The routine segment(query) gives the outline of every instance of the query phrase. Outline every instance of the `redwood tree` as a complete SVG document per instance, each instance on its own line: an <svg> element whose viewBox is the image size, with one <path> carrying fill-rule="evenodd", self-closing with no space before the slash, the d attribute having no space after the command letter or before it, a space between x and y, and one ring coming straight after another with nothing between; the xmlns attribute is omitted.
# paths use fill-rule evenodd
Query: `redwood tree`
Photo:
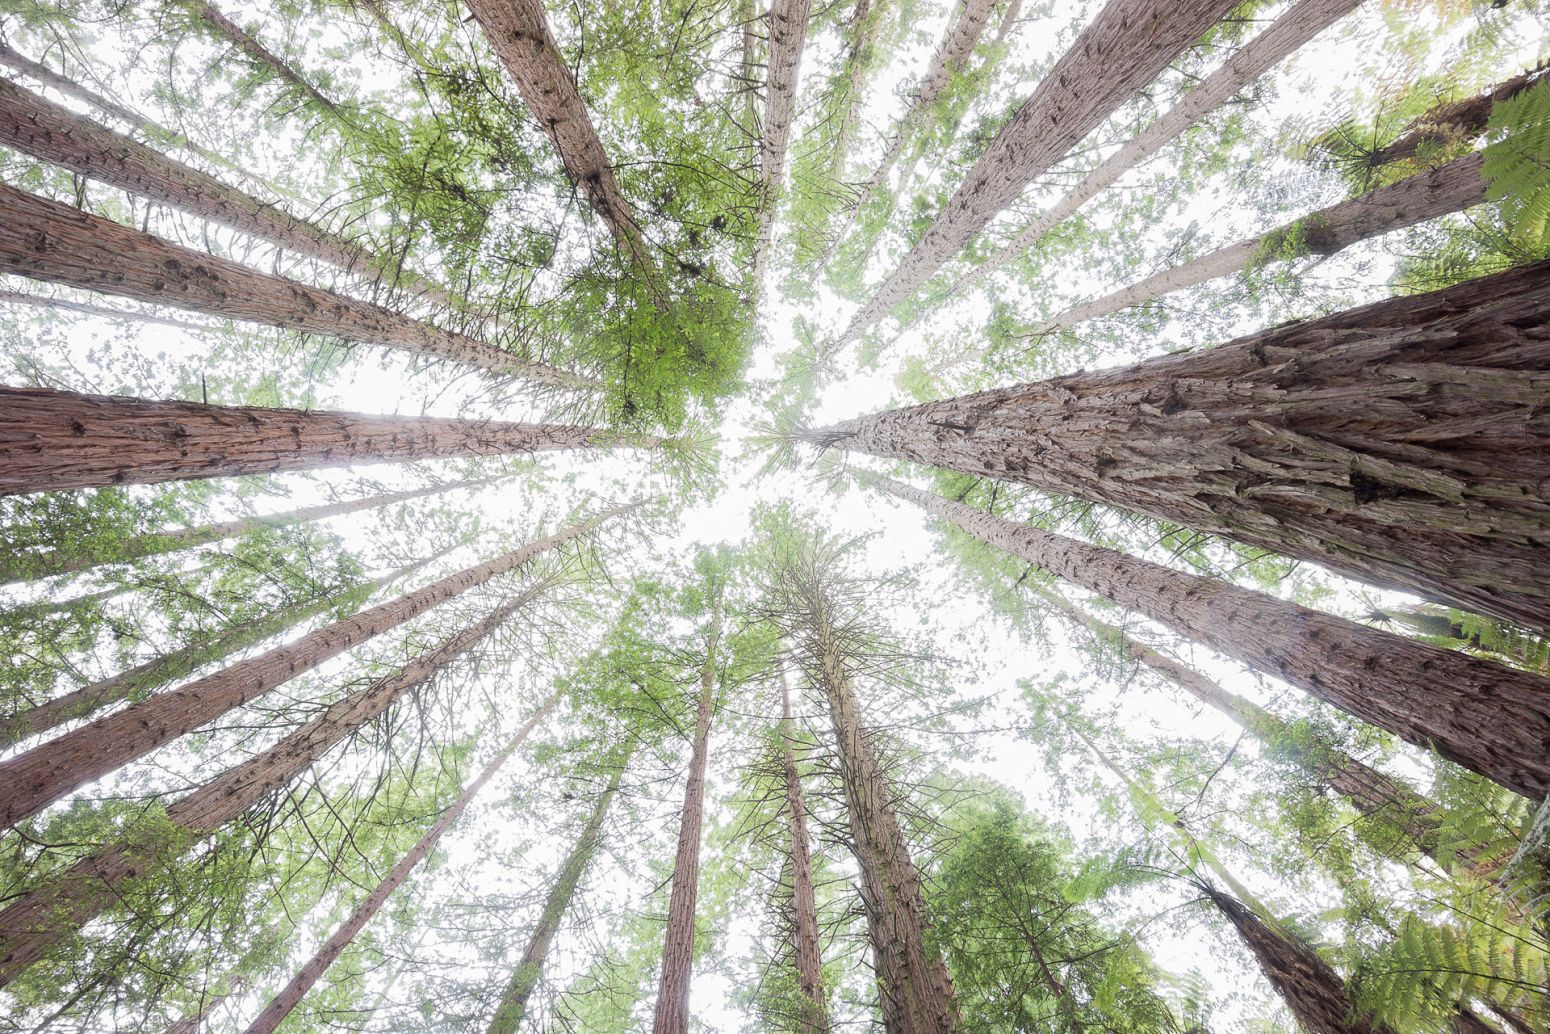
<svg viewBox="0 0 1550 1034"><path fill-rule="evenodd" d="M818 1034L829 1030L817 915L817 906L805 801L794 747L795 737L790 706L790 690L782 679L781 766L784 789L784 808L788 822L788 856L792 882L791 923L790 937L803 1010L798 1017L798 1029L805 1034Z"/></svg>
<svg viewBox="0 0 1550 1034"><path fill-rule="evenodd" d="M755 245L753 273L754 291L758 292L768 251L786 163L792 120L795 113L797 80L812 0L774 0L769 13L769 49L765 104L760 145L759 184L761 199L758 235Z"/></svg>

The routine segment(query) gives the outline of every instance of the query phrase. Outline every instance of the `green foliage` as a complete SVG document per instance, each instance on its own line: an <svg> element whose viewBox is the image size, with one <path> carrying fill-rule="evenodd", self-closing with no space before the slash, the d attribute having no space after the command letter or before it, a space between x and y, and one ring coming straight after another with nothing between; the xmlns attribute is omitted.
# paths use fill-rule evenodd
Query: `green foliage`
<svg viewBox="0 0 1550 1034"><path fill-rule="evenodd" d="M1483 172L1490 185L1488 196L1503 203L1504 215L1511 234L1526 241L1532 247L1550 249L1550 84L1550 83L1548 78L1493 106L1487 128L1489 142L1483 150Z"/></svg>

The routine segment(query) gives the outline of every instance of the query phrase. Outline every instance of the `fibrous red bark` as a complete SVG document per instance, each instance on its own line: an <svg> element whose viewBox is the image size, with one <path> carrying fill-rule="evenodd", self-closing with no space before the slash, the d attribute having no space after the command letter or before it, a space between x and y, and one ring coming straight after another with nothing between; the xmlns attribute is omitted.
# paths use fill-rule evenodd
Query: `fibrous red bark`
<svg viewBox="0 0 1550 1034"><path fill-rule="evenodd" d="M589 532L603 522L632 507L616 507L570 525L559 532L310 633L294 641L103 718L0 764L0 829L10 827L91 780L112 771L268 692L277 686L475 586L518 567L535 557Z"/></svg>
<svg viewBox="0 0 1550 1034"><path fill-rule="evenodd" d="M654 1013L653 1034L688 1034L698 882L708 744L716 683L715 674L722 619L721 598L719 593L715 602L701 680L689 774L687 779L671 886L658 993Z"/></svg>
<svg viewBox="0 0 1550 1034"><path fill-rule="evenodd" d="M608 432L580 426L419 417L402 417L152 400L0 386L0 495L301 470L356 464L598 447L610 439ZM637 442L650 448L658 441L646 436Z"/></svg>
<svg viewBox="0 0 1550 1034"><path fill-rule="evenodd" d="M30 278L228 318L399 349L565 388L591 389L596 383L573 373L523 359L487 342L407 317L375 304L258 271L232 261L176 245L68 205L0 184L0 205L6 216L0 223L0 271Z"/></svg>
<svg viewBox="0 0 1550 1034"><path fill-rule="evenodd" d="M58 877L12 899L0 914L0 987L9 982L54 946L117 901L121 884L152 867L173 860L274 791L280 789L331 749L445 666L484 640L539 594L544 584L537 583L493 611L485 619L463 630L395 672L336 701L316 717L263 752L201 785L168 808L167 817L176 835L143 842L123 839L81 860Z"/></svg>
<svg viewBox="0 0 1550 1034"><path fill-rule="evenodd" d="M1033 179L1043 173L1221 17L1237 6L1232 0L1111 0L986 148L940 214L830 348L831 354L851 343L917 289L983 229L1004 206L1016 199Z"/></svg>
<svg viewBox="0 0 1550 1034"><path fill-rule="evenodd" d="M1084 372L859 418L808 434L816 443L939 466L1113 505L1321 565L1369 584L1398 589L1530 627L1550 628L1550 286L1550 262L1541 262L1424 295L1400 297L1315 320L1278 327L1200 352L1173 354L1109 370Z"/></svg>
<svg viewBox="0 0 1550 1034"><path fill-rule="evenodd" d="M246 1029L246 1034L271 1034L299 1003L414 869L430 852L485 784L521 745L539 721L558 699L557 695L548 700L522 728L514 738L479 774L412 848L407 852L315 954Z"/></svg>
<svg viewBox="0 0 1550 1034"><path fill-rule="evenodd" d="M1162 624L1177 633L1298 687L1425 750L1430 750L1534 800L1545 799L1550 788L1550 680L1454 652L1442 650L1228 583L1185 573L1027 525L1018 524L884 477L868 479L886 492L919 505L971 535Z"/></svg>

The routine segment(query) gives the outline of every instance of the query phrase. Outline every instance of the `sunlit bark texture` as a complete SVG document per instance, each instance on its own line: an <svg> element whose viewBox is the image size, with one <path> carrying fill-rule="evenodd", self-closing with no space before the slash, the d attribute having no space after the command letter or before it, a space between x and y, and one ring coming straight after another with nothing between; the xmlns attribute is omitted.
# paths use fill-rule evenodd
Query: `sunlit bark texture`
<svg viewBox="0 0 1550 1034"><path fill-rule="evenodd" d="M977 235L991 219L1141 87L1157 76L1180 52L1237 5L1231 0L1111 0L986 148L940 214L831 348L835 351L846 346L912 294Z"/></svg>
<svg viewBox="0 0 1550 1034"><path fill-rule="evenodd" d="M294 641L90 723L0 764L0 828L7 828L77 788L249 702L281 684L459 594L585 534L629 507L611 509L566 527L559 532L310 633Z"/></svg>
<svg viewBox="0 0 1550 1034"><path fill-rule="evenodd" d="M210 780L172 804L166 813L173 834L120 840L81 860L63 874L11 900L0 914L0 985L5 984L117 900L119 889L125 880L173 861L264 798L287 784L331 749L459 657L478 645L539 594L541 583L523 591L476 624L462 630L393 673L347 695L266 750Z"/></svg>
<svg viewBox="0 0 1550 1034"><path fill-rule="evenodd" d="M286 1018L416 867L430 852L485 784L523 743L537 723L552 706L555 698L551 698L521 729L511 742L493 759L442 814L426 833L399 861L286 986L272 999L259 1016L246 1028L246 1034L271 1034Z"/></svg>
<svg viewBox="0 0 1550 1034"><path fill-rule="evenodd" d="M607 432L578 426L417 417L401 417L151 400L0 386L0 495L277 472L407 460L497 455L595 447L611 439ZM656 445L648 436L638 444Z"/></svg>
<svg viewBox="0 0 1550 1034"><path fill-rule="evenodd" d="M722 619L720 595L715 602L700 682L690 768L686 786L673 872L659 984L653 1024L653 1034L687 1034L690 1017L690 998L704 800L704 787L710 729L716 686L716 666Z"/></svg>
<svg viewBox="0 0 1550 1034"><path fill-rule="evenodd" d="M1030 526L1017 524L884 477L870 480L886 492L915 503L972 536L1158 622L1181 635L1293 685L1426 750L1432 750L1531 799L1544 799L1550 788L1550 680L1410 640L1221 581L1188 574Z"/></svg>
<svg viewBox="0 0 1550 1034"><path fill-rule="evenodd" d="M593 382L567 371L528 361L484 341L395 313L385 307L256 270L223 258L180 246L58 202L0 183L0 205L6 216L0 223L0 272L176 307L205 314L398 349L559 387L588 388Z"/></svg>
<svg viewBox="0 0 1550 1034"><path fill-rule="evenodd" d="M1430 294L1396 298L1308 322L1288 324L1201 352L1172 354L1126 366L1009 387L851 420L809 434L819 444L948 468L1116 506L1314 563L1369 584L1406 590L1468 610L1542 629L1550 627L1550 275L1550 262L1541 262Z"/></svg>

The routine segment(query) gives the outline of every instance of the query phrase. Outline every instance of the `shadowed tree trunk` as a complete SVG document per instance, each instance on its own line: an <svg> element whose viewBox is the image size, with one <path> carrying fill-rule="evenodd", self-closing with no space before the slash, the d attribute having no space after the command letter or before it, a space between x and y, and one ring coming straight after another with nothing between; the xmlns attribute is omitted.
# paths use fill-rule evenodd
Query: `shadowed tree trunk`
<svg viewBox="0 0 1550 1034"><path fill-rule="evenodd" d="M392 674L346 696L266 750L205 783L170 806L166 814L174 834L118 841L79 861L63 874L12 899L0 914L0 986L8 983L52 948L117 901L119 888L128 879L173 861L270 794L282 788L340 742L486 638L547 587L542 582L528 588L475 625L466 628Z"/></svg>
<svg viewBox="0 0 1550 1034"><path fill-rule="evenodd" d="M597 387L594 382L564 370L528 361L483 341L398 314L387 308L246 267L238 263L177 245L69 206L0 183L0 204L7 216L0 224L0 272L176 307L205 314L398 349L560 387L578 389Z"/></svg>
<svg viewBox="0 0 1550 1034"><path fill-rule="evenodd" d="M610 432L581 426L420 417L402 417L152 400L0 386L0 495L301 470L359 464L600 447L615 438ZM650 448L661 440L643 435L633 443Z"/></svg>
<svg viewBox="0 0 1550 1034"><path fill-rule="evenodd" d="M0 829L8 828L88 782L153 751L161 745L217 719L325 661L407 621L437 605L593 530L602 522L634 508L635 504L611 509L570 525L557 533L308 634L299 639L98 720L0 764Z"/></svg>
<svg viewBox="0 0 1550 1034"><path fill-rule="evenodd" d="M1171 141L1299 49L1330 24L1359 5L1363 0L1299 0L1203 81L1183 95L1176 104L1089 173L1061 199L991 257L959 279L948 292L952 296L969 289L1020 256L1057 225L1074 215L1082 206L1119 180L1122 175L1146 162Z"/></svg>
<svg viewBox="0 0 1550 1034"><path fill-rule="evenodd" d="M1219 347L890 411L803 434L817 444L924 463L1112 505L1320 565L1369 584L1397 589L1534 628L1550 628L1550 390L1550 262L1541 262L1424 295L1398 298L1250 335Z"/></svg>
<svg viewBox="0 0 1550 1034"><path fill-rule="evenodd" d="M1481 173L1482 157L1473 154L1315 212L1256 237L1243 240L1165 270L1092 301L1074 305L1031 327L1027 336L1035 337L1155 300L1167 294L1241 272L1262 264L1311 254L1329 256L1366 239L1475 206L1486 201L1487 184Z"/></svg>
<svg viewBox="0 0 1550 1034"><path fill-rule="evenodd" d="M601 842L603 824L619 788L629 758L625 758L614 771L604 792L597 800L587 822L560 868L551 887L538 920L531 933L521 960L508 983L488 1028L488 1034L516 1034L527 1013L529 1001L539 982L551 948L580 883Z"/></svg>
<svg viewBox="0 0 1550 1034"><path fill-rule="evenodd" d="M338 105L324 94L281 57L271 51L260 41L212 5L198 0L179 0L180 5L191 12L216 35L230 42L256 65L306 96L337 121L349 128L349 124Z"/></svg>
<svg viewBox="0 0 1550 1034"><path fill-rule="evenodd" d="M511 76L534 117L554 145L569 176L610 231L632 267L650 285L663 305L662 288L650 246L615 178L613 166L598 135L569 68L550 31L542 0L466 0L468 7L485 32L498 58Z"/></svg>
<svg viewBox="0 0 1550 1034"><path fill-rule="evenodd" d="M818 1034L829 1030L817 917L817 908L805 803L795 753L789 688L782 678L782 767L789 832L789 860L792 877L792 911L790 932L796 973L803 998L803 1011L798 1019L799 1030L807 1034Z"/></svg>
<svg viewBox="0 0 1550 1034"><path fill-rule="evenodd" d="M531 731L557 700L557 694L549 699L522 728L516 736L481 772L423 836L380 882L296 975L273 999L246 1030L246 1034L271 1034L294 1009L344 950L376 914L391 895L435 846L441 837L463 812L482 787L523 743Z"/></svg>
<svg viewBox="0 0 1550 1034"><path fill-rule="evenodd" d="M262 529L286 527L384 507L457 489L481 487L499 479L485 478L471 481L452 481L432 486L221 522L145 534L116 544L110 554L105 550L95 553L58 550L41 553L17 553L0 559L0 585L26 579L36 579L58 574L77 573L105 564L123 563L241 536Z"/></svg>
<svg viewBox="0 0 1550 1034"><path fill-rule="evenodd" d="M686 786L671 886L658 995L654 1011L653 1034L687 1034L688 1029L700 853L708 743L716 685L717 651L721 634L723 589L717 587L701 680L690 769Z"/></svg>
<svg viewBox="0 0 1550 1034"><path fill-rule="evenodd" d="M769 48L766 102L760 151L759 186L761 198L758 235L755 246L753 269L754 291L759 290L770 247L775 214L781 192L796 98L798 72L805 41L811 0L773 0L769 15Z"/></svg>
<svg viewBox="0 0 1550 1034"><path fill-rule="evenodd" d="M265 240L273 244L350 271L402 280L410 289L448 307L459 304L444 291L398 268L397 260L376 254L361 244L283 211L276 205L240 191L125 136L36 95L7 80L0 80L0 141L20 151L85 176Z"/></svg>
<svg viewBox="0 0 1550 1034"><path fill-rule="evenodd" d="M1408 131L1390 144L1375 151L1368 157L1367 164L1376 167L1413 157L1425 146L1475 138L1483 133L1495 104L1510 99L1545 78L1547 66L1542 66L1506 80L1473 97L1437 104L1416 120Z"/></svg>
<svg viewBox="0 0 1550 1034"><path fill-rule="evenodd" d="M1233 0L1108 0L1103 9L983 152L943 210L828 351L832 354L847 346L909 296L973 239L1002 208L1017 198L1034 178L1041 175L1211 26L1236 6Z"/></svg>
<svg viewBox="0 0 1550 1034"><path fill-rule="evenodd" d="M1426 645L1221 581L1184 573L1027 525L1017 524L887 478L867 478L888 494L916 503L970 535L1153 620L1183 636L1295 686L1428 751L1432 750L1530 799L1543 800L1550 791L1550 756L1543 747L1550 738L1550 680Z"/></svg>

